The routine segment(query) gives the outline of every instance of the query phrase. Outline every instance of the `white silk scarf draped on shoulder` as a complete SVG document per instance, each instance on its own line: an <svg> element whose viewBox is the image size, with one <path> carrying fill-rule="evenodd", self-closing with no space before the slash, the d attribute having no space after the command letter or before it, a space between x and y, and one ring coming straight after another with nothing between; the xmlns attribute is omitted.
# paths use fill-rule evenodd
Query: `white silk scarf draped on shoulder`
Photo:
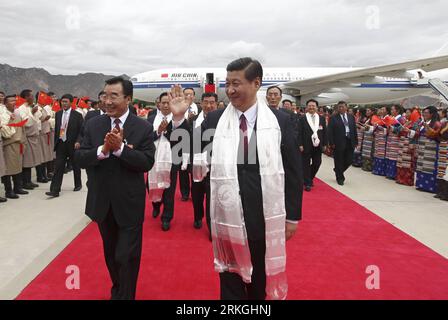
<svg viewBox="0 0 448 320"><path fill-rule="evenodd" d="M170 187L171 182L170 177L172 162L171 145L167 138L162 133L159 138L155 143L156 149L154 166L148 174L149 196L150 201L155 202L161 202L164 190ZM158 112L154 121L153 127L156 133L160 125L164 118L169 122L172 120L172 114L165 117L161 112Z"/></svg>
<svg viewBox="0 0 448 320"><path fill-rule="evenodd" d="M239 274L245 283L250 283L253 269L245 224L238 179L237 163L240 138L239 119L237 110L230 104L226 109L220 119L215 132L213 143L211 166L211 220L215 270L219 272L233 272ZM273 300L286 299L287 291L287 285L285 269L286 263L285 234L286 213L285 208L285 194L284 171L281 152L281 131L276 117L264 101L258 100L257 107L256 143L260 170L263 204L263 210L266 228L266 253L265 257L266 273L266 294L268 299Z"/></svg>

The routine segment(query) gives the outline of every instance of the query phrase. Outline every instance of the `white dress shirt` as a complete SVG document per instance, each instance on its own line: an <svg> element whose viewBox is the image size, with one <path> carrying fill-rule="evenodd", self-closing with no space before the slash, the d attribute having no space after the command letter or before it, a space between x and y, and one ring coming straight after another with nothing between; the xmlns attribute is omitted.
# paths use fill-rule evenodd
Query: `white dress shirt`
<svg viewBox="0 0 448 320"><path fill-rule="evenodd" d="M244 113L238 110L236 110L238 115L239 122L240 124L241 115L244 114L247 124L249 142L251 140L252 134L254 130L257 118L257 114L258 108L257 103L256 103L245 112Z"/></svg>

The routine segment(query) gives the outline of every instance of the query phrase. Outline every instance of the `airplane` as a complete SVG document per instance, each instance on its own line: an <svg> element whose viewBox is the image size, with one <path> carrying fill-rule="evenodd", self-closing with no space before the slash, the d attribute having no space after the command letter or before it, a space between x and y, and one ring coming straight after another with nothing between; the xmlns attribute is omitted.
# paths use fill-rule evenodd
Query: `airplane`
<svg viewBox="0 0 448 320"><path fill-rule="evenodd" d="M415 96L443 97L448 102L448 80L440 80L439 76L448 79L448 75L439 72L448 68L448 55L400 63L366 68L264 68L263 86L259 93L259 97L265 97L267 88L273 85L279 86L283 91L283 99L289 99L302 106L308 99L316 99L320 105L332 105L342 100L346 101L352 104L374 104L398 101ZM184 88L193 88L198 99L205 92L216 92L220 100L228 102L225 92L226 78L226 69L212 68L180 68L178 69L162 69L141 73L132 77L135 98L143 101L154 102L161 93L170 89L172 85L179 84Z"/></svg>

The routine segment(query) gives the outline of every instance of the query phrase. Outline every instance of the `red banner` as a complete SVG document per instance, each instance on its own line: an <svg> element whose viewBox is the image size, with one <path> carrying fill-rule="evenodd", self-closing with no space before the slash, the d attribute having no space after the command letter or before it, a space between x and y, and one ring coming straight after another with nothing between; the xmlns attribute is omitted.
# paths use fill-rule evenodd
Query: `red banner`
<svg viewBox="0 0 448 320"><path fill-rule="evenodd" d="M375 115L373 116L372 116L371 120L371 124L374 125L384 125L384 122L379 116Z"/></svg>
<svg viewBox="0 0 448 320"><path fill-rule="evenodd" d="M8 124L9 127L23 127L28 121L28 119L26 119L22 121L17 123Z"/></svg>
<svg viewBox="0 0 448 320"><path fill-rule="evenodd" d="M15 107L17 108L21 106L27 102L27 100L19 96L16 96L16 100Z"/></svg>
<svg viewBox="0 0 448 320"><path fill-rule="evenodd" d="M49 96L43 92L39 92L38 99L38 104L42 106L51 105L52 105L53 101L53 99Z"/></svg>

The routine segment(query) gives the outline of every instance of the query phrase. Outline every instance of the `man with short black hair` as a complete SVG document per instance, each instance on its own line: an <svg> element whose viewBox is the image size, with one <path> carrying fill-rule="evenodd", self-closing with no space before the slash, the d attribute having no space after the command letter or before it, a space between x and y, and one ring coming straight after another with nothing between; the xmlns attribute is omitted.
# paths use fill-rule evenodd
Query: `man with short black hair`
<svg viewBox="0 0 448 320"><path fill-rule="evenodd" d="M191 145L191 155L190 159L192 164L192 197L194 212L194 228L198 229L202 229L202 221L205 211L206 221L209 232L209 238L211 242L210 208L210 178L209 174L201 181L195 181L196 158L203 155L194 155L200 153L201 150L194 151L194 130L196 129L200 130L202 124L210 113L217 110L218 96L214 93L204 93L201 98L201 106L202 110L198 117L194 123L194 127L192 129L193 134L190 139ZM205 210L204 209L204 196L206 201Z"/></svg>
<svg viewBox="0 0 448 320"><path fill-rule="evenodd" d="M302 154L305 191L309 192L314 185L313 181L321 165L322 159L322 152L325 152L327 144L327 136L325 119L317 114L318 102L314 99L307 101L307 114L299 119L299 147Z"/></svg>
<svg viewBox="0 0 448 320"><path fill-rule="evenodd" d="M27 120L25 127L25 134L26 136L24 149L23 168L22 179L23 177L23 188L29 190L39 187L39 185L32 183L31 178L32 174L31 169L43 163L43 156L39 138L40 133L41 113L37 105L34 105L34 98L31 90L27 89L21 92L20 97L27 101L15 110L15 113L20 116L22 120Z"/></svg>
<svg viewBox="0 0 448 320"><path fill-rule="evenodd" d="M156 171L160 169L160 173L153 175L154 171L149 173L148 178L150 196L153 206L153 217L158 218L163 204L163 211L161 217L162 226L161 227L164 232L169 231L171 227L171 222L174 217L175 196L178 172L181 171L181 164L184 159L183 154L185 150L176 147L183 142L183 137L187 138L191 129L189 122L184 118L177 121L173 121L172 110L171 110L169 93L165 92L159 96L159 111L148 119L148 122L153 125L154 131L152 135L157 147L157 156L156 163L153 169ZM158 167L163 162L172 164L168 167ZM176 136L183 131L186 135L180 134L180 139L177 140L171 137ZM160 179L161 176L165 177L166 181L154 181L154 179ZM153 187L155 185L164 185L163 190ZM152 195L156 189L161 191L156 191L154 198ZM190 102L193 97L187 96ZM187 152L189 145L187 143ZM166 154L167 152L172 154Z"/></svg>
<svg viewBox="0 0 448 320"><path fill-rule="evenodd" d="M81 139L81 133L83 126L83 116L78 112L74 112L71 107L73 100L73 96L69 94L65 94L61 99L60 102L62 109L56 113L56 117L54 149L56 155L55 172L50 185L50 191L46 193L46 195L53 198L58 197L61 190L65 166L67 159L72 163L74 176L75 192L80 191L82 187L81 172L79 165L74 159L75 150L80 149Z"/></svg>
<svg viewBox="0 0 448 320"><path fill-rule="evenodd" d="M334 163L335 167L334 169L336 176L337 183L343 187L345 180L344 172L352 165L353 161L354 150L357 146L358 142L356 122L354 116L347 113L347 102L342 101L337 104L337 113L331 117L328 127L328 137L330 146L334 149Z"/></svg>
<svg viewBox="0 0 448 320"><path fill-rule="evenodd" d="M6 103L4 115L0 117L4 120L0 125L1 139L3 139L3 152L5 164L5 176L2 177L2 183L4 184L6 193L6 198L11 199L18 199L20 195L25 195L29 192L22 190L22 183L23 147L25 140L24 127L12 127L5 124L16 124L21 122L22 120L19 115L15 114L14 112L16 100L16 95L9 95L5 97L5 105ZM14 186L12 185L11 178L14 184Z"/></svg>
<svg viewBox="0 0 448 320"><path fill-rule="evenodd" d="M189 199L191 188L190 180L191 168L191 163L183 163L181 170L179 172L179 179L181 195L182 196L181 200L185 202ZM194 101L195 97L195 92L193 88L184 88L183 91L184 95L190 99L191 103L186 113L185 112L185 117L188 121L191 127L193 123L197 118L201 111L200 107L196 105ZM183 161L187 161L186 157Z"/></svg>
<svg viewBox="0 0 448 320"><path fill-rule="evenodd" d="M111 296L113 300L135 300L142 248L142 228L144 217L146 194L144 173L149 171L154 163L154 154L155 148L152 138L152 126L146 121L139 118L130 112L128 106L133 97L133 87L132 82L119 77L106 81L104 99L106 114L90 119L86 124L84 137L81 148L76 152L76 159L83 168L92 168L92 174L90 178L85 213L98 224L103 243L103 247L106 263L112 283Z"/></svg>
<svg viewBox="0 0 448 320"><path fill-rule="evenodd" d="M259 62L251 58L243 58L234 61L227 66L226 93L231 102L226 109L210 113L200 127L204 135L211 134L209 130L215 130L210 143L203 141L203 147L206 152L211 145L211 167L210 174L211 194L210 209L213 244L215 259L215 270L220 273L221 298L227 300L268 299L286 299L287 287L285 272L286 262L285 242L293 237L300 219L303 187L301 158L290 117L284 113L268 107L264 99L257 99L257 93L262 84L263 68ZM180 96L175 104L186 108L186 104ZM174 120L179 116L174 113Z"/></svg>
<svg viewBox="0 0 448 320"><path fill-rule="evenodd" d="M269 107L270 107L274 109L279 110L279 105L282 99L282 97L283 91L277 86L272 86L268 88L266 94L266 99L268 103Z"/></svg>
<svg viewBox="0 0 448 320"><path fill-rule="evenodd" d="M282 107L283 109L288 111L292 113L294 113L294 111L292 109L292 101L288 99L286 99L282 101Z"/></svg>

